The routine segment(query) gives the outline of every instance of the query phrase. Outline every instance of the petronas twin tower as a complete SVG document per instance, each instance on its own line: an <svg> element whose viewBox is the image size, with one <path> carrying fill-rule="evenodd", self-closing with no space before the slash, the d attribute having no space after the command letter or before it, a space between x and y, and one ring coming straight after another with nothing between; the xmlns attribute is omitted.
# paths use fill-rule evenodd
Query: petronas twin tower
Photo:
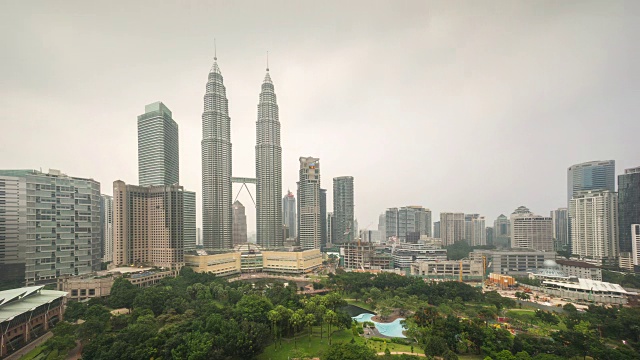
<svg viewBox="0 0 640 360"><path fill-rule="evenodd" d="M228 108L228 101L222 75L217 63L216 57L209 73L204 98L204 111L202 117L203 130L202 149L202 193L203 199L202 212L203 216L202 227L203 245L205 249L228 249L232 247L232 147L230 139L230 120ZM263 82L259 99L256 127L256 179L257 244L265 248L274 248L283 246L282 223L282 154L280 143L280 125L276 97L273 84L267 67L267 73Z"/></svg>

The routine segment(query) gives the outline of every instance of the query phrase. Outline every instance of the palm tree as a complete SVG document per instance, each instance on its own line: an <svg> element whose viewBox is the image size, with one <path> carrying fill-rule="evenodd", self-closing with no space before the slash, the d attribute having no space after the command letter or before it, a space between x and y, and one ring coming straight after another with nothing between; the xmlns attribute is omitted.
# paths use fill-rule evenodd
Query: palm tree
<svg viewBox="0 0 640 360"><path fill-rule="evenodd" d="M313 328L312 327L316 320L316 317L311 313L307 313L304 318L304 322L309 328L309 344L311 341L311 337L313 330Z"/></svg>
<svg viewBox="0 0 640 360"><path fill-rule="evenodd" d="M301 315L299 311L295 311L297 312L294 312L290 319L290 325L293 327L294 331L294 335L293 333L294 339L294 348L297 348L297 345L296 330L303 322L305 317L301 316Z"/></svg>
<svg viewBox="0 0 640 360"><path fill-rule="evenodd" d="M331 340L332 336L331 329L332 324L336 323L337 321L337 314L332 310L328 310L324 317L324 321L328 324L328 329L329 345L331 345Z"/></svg>
<svg viewBox="0 0 640 360"><path fill-rule="evenodd" d="M276 323L282 320L281 315L281 313L275 310L270 310L267 315L268 319L272 322L272 330L274 333L274 341L277 349L277 327Z"/></svg>

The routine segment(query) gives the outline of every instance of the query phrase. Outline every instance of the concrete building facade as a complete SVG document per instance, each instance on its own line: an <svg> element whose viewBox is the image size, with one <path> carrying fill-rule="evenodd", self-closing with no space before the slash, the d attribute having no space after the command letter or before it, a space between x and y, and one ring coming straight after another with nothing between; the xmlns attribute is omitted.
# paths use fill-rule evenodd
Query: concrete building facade
<svg viewBox="0 0 640 360"><path fill-rule="evenodd" d="M552 252L518 249L511 250L474 250L470 255L471 259L481 260L483 256L489 269L487 271L492 273L514 276L528 276L528 272L535 272L539 269L544 268L544 264L546 260L554 260L556 254Z"/></svg>
<svg viewBox="0 0 640 360"><path fill-rule="evenodd" d="M282 201L283 211L283 222L285 226L289 229L289 237L293 239L297 238L297 216L296 209L297 211L296 203L296 199L293 193L289 191L284 197Z"/></svg>
<svg viewBox="0 0 640 360"><path fill-rule="evenodd" d="M161 102L156 102L145 106L145 113L138 117L138 166L139 186L160 185L171 185L179 182L179 148L178 125L172 118L172 112Z"/></svg>
<svg viewBox="0 0 640 360"><path fill-rule="evenodd" d="M618 202L617 193L606 190L589 190L576 193L571 201L570 210L572 254L582 257L590 258L605 262L610 261L616 262L619 254L618 239Z"/></svg>
<svg viewBox="0 0 640 360"><path fill-rule="evenodd" d="M346 242L351 241L357 238L356 228L354 230L354 178L351 176L341 176L333 179L333 204L334 228L335 230L333 242L337 244L342 244Z"/></svg>
<svg viewBox="0 0 640 360"><path fill-rule="evenodd" d="M512 213L510 220L511 230L510 229L511 239L511 247L519 249L529 249L552 252L554 251L553 240L553 221L551 217L543 217L538 215L534 215L528 208L521 206Z"/></svg>
<svg viewBox="0 0 640 360"><path fill-rule="evenodd" d="M113 262L113 197L109 195L101 194L101 222L102 226L101 230L102 238L101 236L102 252L102 262Z"/></svg>
<svg viewBox="0 0 640 360"><path fill-rule="evenodd" d="M550 212L553 223L553 238L557 249L561 250L564 249L568 249L569 244L568 229L568 208L559 208Z"/></svg>
<svg viewBox="0 0 640 360"><path fill-rule="evenodd" d="M320 217L320 166L318 158L308 157L300 157L300 163L298 187L298 236L300 246L304 249L319 249L321 244L321 227L322 223Z"/></svg>
<svg viewBox="0 0 640 360"><path fill-rule="evenodd" d="M464 240L465 234L465 213L461 213L441 212L440 215L440 233L442 241L444 246L448 246L453 244L459 241Z"/></svg>
<svg viewBox="0 0 640 360"><path fill-rule="evenodd" d="M619 236L619 246L621 252L631 252L633 247L632 243L634 235L632 232L632 224L640 224L640 167L635 168L625 169L625 173L618 176L618 214Z"/></svg>
<svg viewBox="0 0 640 360"><path fill-rule="evenodd" d="M236 200L233 204L233 245L235 246L241 244L247 243L247 223L245 211L245 207L243 205L240 201Z"/></svg>

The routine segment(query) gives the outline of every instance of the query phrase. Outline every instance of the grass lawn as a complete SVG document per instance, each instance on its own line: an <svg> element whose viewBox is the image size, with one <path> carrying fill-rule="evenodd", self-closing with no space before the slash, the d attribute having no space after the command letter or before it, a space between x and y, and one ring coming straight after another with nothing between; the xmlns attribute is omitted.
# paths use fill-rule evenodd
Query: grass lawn
<svg viewBox="0 0 640 360"><path fill-rule="evenodd" d="M348 304L357 306L373 312L374 310L371 306L371 305L366 303L362 301L357 301L354 299L344 299Z"/></svg>
<svg viewBox="0 0 640 360"><path fill-rule="evenodd" d="M324 350L328 347L328 340L325 326L323 335L323 339L320 339L320 327L314 327L310 343L309 341L308 334L300 336L297 341L297 349L305 353L310 356L320 356ZM260 360L287 360L294 351L294 344L293 340L283 339L282 346L276 349L274 344L268 346L262 354L257 358ZM352 338L351 330L340 330L333 333L332 339L332 343L343 342L349 342ZM410 352L412 347L405 345L397 344L386 342L390 351L403 351ZM369 340L366 344L377 352L384 351L386 345L382 342L377 342ZM365 339L361 337L355 337L357 343L365 343ZM422 353L422 349L415 345L414 351Z"/></svg>
<svg viewBox="0 0 640 360"><path fill-rule="evenodd" d="M509 314L519 315L530 316L535 316L535 310L529 309L511 309L507 311L507 316L509 316Z"/></svg>

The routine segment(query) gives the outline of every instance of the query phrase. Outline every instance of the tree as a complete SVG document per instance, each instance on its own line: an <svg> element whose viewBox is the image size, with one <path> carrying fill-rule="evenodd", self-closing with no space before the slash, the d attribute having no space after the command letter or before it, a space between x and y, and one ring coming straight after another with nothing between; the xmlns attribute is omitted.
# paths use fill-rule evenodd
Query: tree
<svg viewBox="0 0 640 360"><path fill-rule="evenodd" d="M281 319L281 315L278 311L274 310L270 310L267 315L268 319L271 321L272 325L272 329L275 345L277 348L278 333L277 324Z"/></svg>
<svg viewBox="0 0 640 360"><path fill-rule="evenodd" d="M237 315L248 321L267 323L268 320L266 315L274 306L268 298L258 295L246 295L237 303L235 308Z"/></svg>
<svg viewBox="0 0 640 360"><path fill-rule="evenodd" d="M366 345L354 343L337 343L329 346L322 360L376 360L377 358L376 353Z"/></svg>
<svg viewBox="0 0 640 360"><path fill-rule="evenodd" d="M311 341L311 337L313 330L313 324L315 323L316 319L314 314L312 313L307 313L304 318L304 322L307 327L309 328L309 344Z"/></svg>
<svg viewBox="0 0 640 360"><path fill-rule="evenodd" d="M496 355L494 359L497 360L516 360L516 357L508 350L503 350L496 354Z"/></svg>
<svg viewBox="0 0 640 360"><path fill-rule="evenodd" d="M290 323L293 328L294 334L294 348L297 348L297 341L296 332L298 327L304 323L304 312L301 310L294 312L290 319ZM302 311L302 313L299 312Z"/></svg>
<svg viewBox="0 0 640 360"><path fill-rule="evenodd" d="M324 316L324 320L328 325L328 329L329 345L331 345L332 334L331 330L331 326L336 323L337 319L337 316L335 312L331 310L328 310Z"/></svg>
<svg viewBox="0 0 640 360"><path fill-rule="evenodd" d="M448 346L446 342L441 336L431 335L426 338L425 344L424 349L425 347L425 355L430 356L442 356L445 352L449 350Z"/></svg>
<svg viewBox="0 0 640 360"><path fill-rule="evenodd" d="M521 352L516 353L515 358L515 360L532 360L531 356L525 351L521 351Z"/></svg>
<svg viewBox="0 0 640 360"><path fill-rule="evenodd" d="M110 294L108 301L109 306L115 309L122 308L132 309L136 297L139 293L140 289L127 280L121 277L115 279Z"/></svg>

